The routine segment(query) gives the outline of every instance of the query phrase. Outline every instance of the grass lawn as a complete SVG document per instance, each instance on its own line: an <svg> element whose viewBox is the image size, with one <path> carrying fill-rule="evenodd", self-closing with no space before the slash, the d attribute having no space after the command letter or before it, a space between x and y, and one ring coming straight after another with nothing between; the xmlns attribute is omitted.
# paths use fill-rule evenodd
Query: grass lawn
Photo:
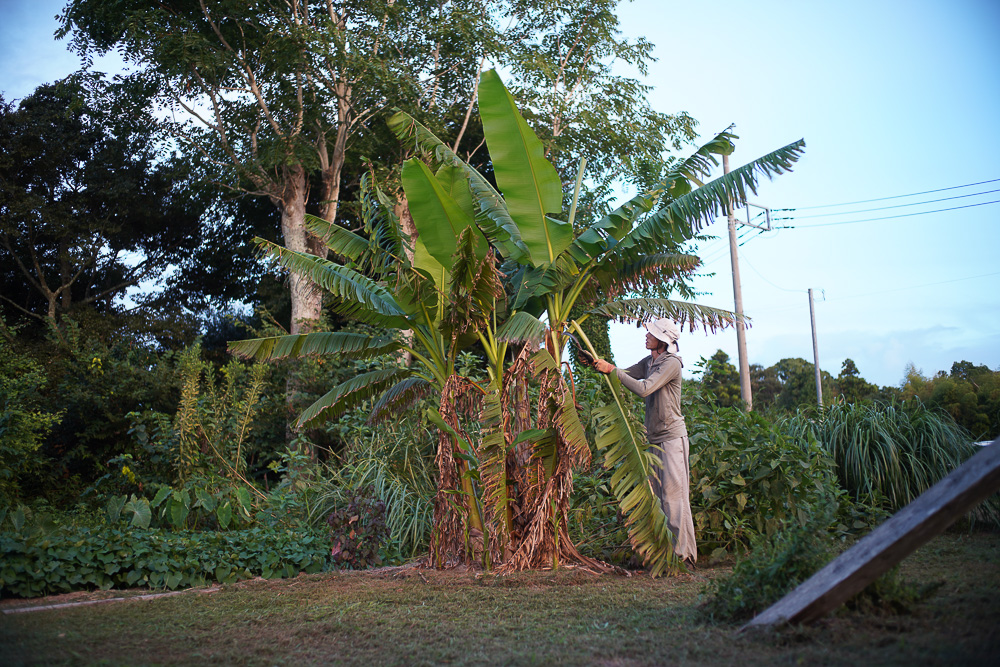
<svg viewBox="0 0 1000 667"><path fill-rule="evenodd" d="M413 569L304 575L292 580L242 582L206 595L192 592L170 597L0 615L0 664L237 664L260 665L347 664L581 664L614 665L674 664L763 665L1000 664L1000 533L952 534L940 536L903 562L903 577L912 584L941 584L908 614L868 614L841 612L811 627L786 629L747 636L736 636L737 625L711 625L698 617L699 597L707 580L728 574L730 567L704 567L696 577L652 580L647 577L594 576L580 571L535 572L506 577ZM6 600L1 609L39 604L43 601ZM48 598L43 603L60 603L66 599Z"/></svg>

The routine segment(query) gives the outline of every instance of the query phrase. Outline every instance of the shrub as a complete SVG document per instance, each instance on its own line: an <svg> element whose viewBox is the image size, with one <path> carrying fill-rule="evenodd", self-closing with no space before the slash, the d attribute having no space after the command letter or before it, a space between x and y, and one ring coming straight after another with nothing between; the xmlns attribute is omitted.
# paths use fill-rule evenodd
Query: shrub
<svg viewBox="0 0 1000 667"><path fill-rule="evenodd" d="M47 381L41 366L25 355L16 352L7 337L11 333L0 319L0 506L12 502L19 494L19 477L29 470L40 468L42 464L38 451L49 431L59 422L60 416L44 411L40 393Z"/></svg>
<svg viewBox="0 0 1000 667"><path fill-rule="evenodd" d="M633 553L624 521L619 509L619 504L610 487L611 472L603 470L598 464L592 471L575 475L570 511L568 515L568 527L571 540L581 554L623 567L630 566Z"/></svg>
<svg viewBox="0 0 1000 667"><path fill-rule="evenodd" d="M804 523L793 523L770 539L762 536L755 538L750 555L738 561L730 576L710 582L703 592L708 598L699 611L710 620L725 622L740 622L748 620L772 605L827 564L836 553L836 502L817 507ZM885 573L846 603L847 608L868 612L883 611L896 613L908 611L911 605L924 597L932 588L919 589L902 581L897 566Z"/></svg>
<svg viewBox="0 0 1000 667"><path fill-rule="evenodd" d="M197 532L63 526L50 531L37 528L0 534L0 594L33 597L82 589L143 586L173 589L205 585L212 582L229 583L257 576L268 578L292 577L301 572L314 573L329 568L329 541L322 532L307 529L283 530L257 528L228 532Z"/></svg>
<svg viewBox="0 0 1000 667"><path fill-rule="evenodd" d="M337 508L346 505L359 490L369 488L375 497L385 504L390 546L387 550L405 557L413 557L426 551L433 517L433 497L436 489L434 462L436 439L416 416L373 428L364 423L362 412L346 414L336 427L350 443L337 466L321 466L320 478L314 481L309 494L315 497L309 510L310 524L319 525Z"/></svg>
<svg viewBox="0 0 1000 667"><path fill-rule="evenodd" d="M782 433L765 417L736 408L714 408L702 406L694 409L687 421L691 448L690 463L692 472L691 503L699 549L718 557L746 549L757 536L773 536L787 524L805 525L816 507L836 502L843 491L839 490L831 458L816 443L792 438Z"/></svg>
<svg viewBox="0 0 1000 667"><path fill-rule="evenodd" d="M747 620L765 609L808 578L827 563L831 556L833 541L830 531L835 515L835 506L820 506L801 523L794 522L771 538L756 536L749 556L738 561L730 577L711 581L706 588L708 599L701 609L702 613L713 620L731 622Z"/></svg>

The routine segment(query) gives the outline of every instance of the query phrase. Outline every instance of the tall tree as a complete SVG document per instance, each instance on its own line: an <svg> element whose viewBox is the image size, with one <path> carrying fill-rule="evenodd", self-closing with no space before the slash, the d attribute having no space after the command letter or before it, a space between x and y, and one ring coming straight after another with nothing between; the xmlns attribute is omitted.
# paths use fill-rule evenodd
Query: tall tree
<svg viewBox="0 0 1000 667"><path fill-rule="evenodd" d="M141 92L109 84L97 76L77 77L42 86L15 106L0 99L0 267L0 307L10 323L19 317L53 321L88 308L108 313L122 310L122 298L128 289L159 277L198 243L202 202L186 186L189 171L183 162L158 150L148 114L141 105L130 104ZM137 298L139 307L162 305L162 293L151 293Z"/></svg>
<svg viewBox="0 0 1000 667"><path fill-rule="evenodd" d="M306 208L313 205L320 218L332 222L337 218L350 139L362 137L391 94L395 103L435 106L449 100L471 80L483 46L492 36L486 3L374 0L346 2L265 0L259 3L171 0L151 4L142 0L71 0L62 17L61 35L73 34L73 44L83 56L119 49L139 70L130 76L156 88L159 101L171 111L168 126L180 144L216 165L218 181L232 190L266 197L280 210L282 242L287 249L325 257L326 246L305 228ZM306 329L320 316L321 293L307 276L291 276L291 333Z"/></svg>

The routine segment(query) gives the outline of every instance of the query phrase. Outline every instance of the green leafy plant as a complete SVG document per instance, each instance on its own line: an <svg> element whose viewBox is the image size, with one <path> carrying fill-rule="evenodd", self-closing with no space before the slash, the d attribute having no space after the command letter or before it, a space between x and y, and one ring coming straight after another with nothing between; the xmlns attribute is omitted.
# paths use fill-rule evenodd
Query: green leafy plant
<svg viewBox="0 0 1000 667"><path fill-rule="evenodd" d="M213 582L229 583L257 576L268 578L292 577L301 572L319 572L329 567L329 539L323 532L299 528L295 530L254 528L227 532L199 532L143 529L139 527L124 528L62 526L53 530L33 529L0 533L0 595L31 597L94 588L125 588L141 586L172 589L206 585Z"/></svg>
<svg viewBox="0 0 1000 667"><path fill-rule="evenodd" d="M811 509L843 494L838 485L832 459L814 442L798 440L782 433L765 417L736 408L721 408L692 404L687 421L690 440L691 494L692 509L699 549L716 558L746 550L757 536L771 537L784 526L791 524L802 525L809 521Z"/></svg>
<svg viewBox="0 0 1000 667"><path fill-rule="evenodd" d="M710 582L706 589L708 598L702 608L703 614L716 621L733 622L746 620L765 609L809 577L830 560L834 542L830 530L835 520L836 507L834 503L809 508L805 522L792 521L771 537L756 536L750 555L738 561L731 576Z"/></svg>

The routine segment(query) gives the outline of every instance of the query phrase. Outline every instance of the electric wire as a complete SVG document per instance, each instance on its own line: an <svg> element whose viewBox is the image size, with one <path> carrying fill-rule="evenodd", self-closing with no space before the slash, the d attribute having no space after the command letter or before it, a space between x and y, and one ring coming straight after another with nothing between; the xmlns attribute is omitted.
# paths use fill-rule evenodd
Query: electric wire
<svg viewBox="0 0 1000 667"><path fill-rule="evenodd" d="M1000 203L1000 199L992 201L934 210L928 211L917 212L856 220L800 225L787 225L778 228L780 229L801 229L852 224L902 218L963 209Z"/></svg>
<svg viewBox="0 0 1000 667"><path fill-rule="evenodd" d="M912 206L916 206L933 203L983 195L1000 192L1000 188L991 190L937 199L917 202L865 209L831 213L814 214L798 216L794 215L790 216L773 218L776 220L792 220L812 218L838 216L893 209Z"/></svg>
<svg viewBox="0 0 1000 667"><path fill-rule="evenodd" d="M868 203L908 197L934 193L998 182L1000 182L1000 179L994 179L974 183L937 189L914 193L891 196L833 204L818 205L793 208L784 208L770 209L773 211L784 211L807 210Z"/></svg>

